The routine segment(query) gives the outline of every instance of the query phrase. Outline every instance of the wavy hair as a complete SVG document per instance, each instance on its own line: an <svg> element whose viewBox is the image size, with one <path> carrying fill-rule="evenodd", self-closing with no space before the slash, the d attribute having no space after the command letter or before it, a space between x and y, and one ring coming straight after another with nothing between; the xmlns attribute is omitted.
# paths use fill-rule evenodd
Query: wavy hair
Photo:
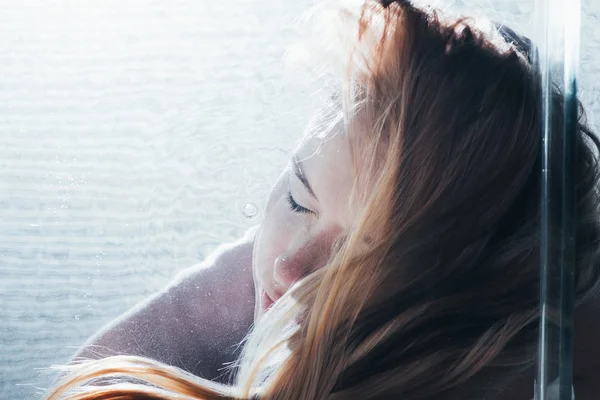
<svg viewBox="0 0 600 400"><path fill-rule="evenodd" d="M327 14L325 55L340 83L339 103L352 151L356 176L351 202L355 214L352 228L337 245L328 265L295 285L257 324L246 340L232 387L202 380L176 368L138 357L119 356L74 365L48 399L272 399L299 400L455 398L478 398L485 389L505 383L512 375L534 365L537 346L539 302L541 142L540 79L521 41L501 30L466 18L448 20L433 10L418 9L406 1L364 1L356 7L344 6L317 13L317 20ZM581 301L597 284L599 276L598 171L597 153L600 143L587 126L581 109L576 142L576 190L577 226L576 297ZM562 128L562 96L557 88L552 95L553 127Z"/></svg>

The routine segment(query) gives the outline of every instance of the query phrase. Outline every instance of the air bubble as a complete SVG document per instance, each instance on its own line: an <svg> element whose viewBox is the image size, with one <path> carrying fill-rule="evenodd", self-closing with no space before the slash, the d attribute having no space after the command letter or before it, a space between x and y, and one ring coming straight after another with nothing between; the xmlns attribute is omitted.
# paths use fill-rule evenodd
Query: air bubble
<svg viewBox="0 0 600 400"><path fill-rule="evenodd" d="M251 219L255 218L258 214L258 207L255 203L251 202L246 202L242 207L242 212L247 219Z"/></svg>

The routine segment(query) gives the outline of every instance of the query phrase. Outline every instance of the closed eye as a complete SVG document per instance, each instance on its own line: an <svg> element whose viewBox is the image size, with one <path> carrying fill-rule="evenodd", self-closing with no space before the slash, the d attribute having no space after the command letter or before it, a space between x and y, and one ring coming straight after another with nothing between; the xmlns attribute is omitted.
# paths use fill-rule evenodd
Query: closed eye
<svg viewBox="0 0 600 400"><path fill-rule="evenodd" d="M297 203L290 192L289 191L287 195L287 199L290 209L293 211L297 213L314 213L313 211L302 206Z"/></svg>

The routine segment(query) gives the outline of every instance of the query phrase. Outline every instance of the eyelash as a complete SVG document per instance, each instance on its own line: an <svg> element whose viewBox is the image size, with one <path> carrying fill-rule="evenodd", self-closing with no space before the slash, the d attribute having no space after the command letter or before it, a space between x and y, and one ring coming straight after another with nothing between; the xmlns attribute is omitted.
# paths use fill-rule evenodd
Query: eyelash
<svg viewBox="0 0 600 400"><path fill-rule="evenodd" d="M287 199L290 209L293 211L297 213L312 213L314 212L298 204L294 199L290 191L287 195Z"/></svg>

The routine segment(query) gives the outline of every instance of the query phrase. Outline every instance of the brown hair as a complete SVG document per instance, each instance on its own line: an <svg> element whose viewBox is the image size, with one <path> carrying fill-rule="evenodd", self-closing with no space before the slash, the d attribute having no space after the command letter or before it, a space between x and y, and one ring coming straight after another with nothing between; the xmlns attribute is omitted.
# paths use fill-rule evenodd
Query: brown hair
<svg viewBox="0 0 600 400"><path fill-rule="evenodd" d="M110 358L77 366L50 398L97 399L259 398L270 399L400 399L446 398L461 393L461 398L479 398L482 391L502 384L511 375L533 365L536 353L539 307L539 274L541 142L540 79L521 47L507 42L497 30L488 32L469 19L445 21L434 11L419 10L406 1L366 1L356 10L349 7L336 10L337 54L342 66L336 70L342 84L340 98L353 153L357 177L352 202L356 210L355 224L325 267L298 283L268 312L248 338L234 387L217 386L148 360L129 357ZM576 143L577 262L575 279L578 299L582 299L598 283L598 162L594 154L600 144L586 125L581 112ZM156 385L83 386L83 394L67 396L77 386L112 373L134 377ZM553 127L562 128L562 97L558 88L552 93Z"/></svg>

